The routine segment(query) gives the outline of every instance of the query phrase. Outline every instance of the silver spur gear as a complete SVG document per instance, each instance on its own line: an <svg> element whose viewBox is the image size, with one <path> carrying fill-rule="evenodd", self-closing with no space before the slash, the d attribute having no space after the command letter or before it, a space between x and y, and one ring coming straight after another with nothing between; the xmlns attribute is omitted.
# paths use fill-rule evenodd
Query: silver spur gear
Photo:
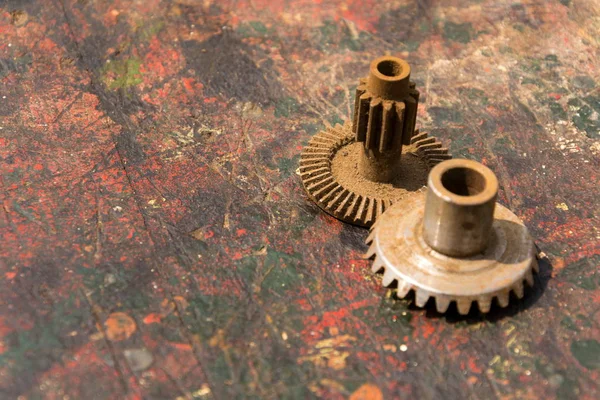
<svg viewBox="0 0 600 400"><path fill-rule="evenodd" d="M383 271L382 283L387 288L395 283L397 296L403 298L413 291L416 305L423 308L432 297L438 312L445 313L453 301L461 315L468 314L474 302L482 313L489 312L495 298L500 307L508 306L511 291L520 299L524 296L524 284L534 285L533 271L538 271L533 240L520 219L506 207L496 203L498 182L493 172L483 165L473 161L454 159L439 164L431 170L428 180L428 188L411 194L390 208L376 221L367 240L370 245L366 258L374 257L372 272Z"/></svg>

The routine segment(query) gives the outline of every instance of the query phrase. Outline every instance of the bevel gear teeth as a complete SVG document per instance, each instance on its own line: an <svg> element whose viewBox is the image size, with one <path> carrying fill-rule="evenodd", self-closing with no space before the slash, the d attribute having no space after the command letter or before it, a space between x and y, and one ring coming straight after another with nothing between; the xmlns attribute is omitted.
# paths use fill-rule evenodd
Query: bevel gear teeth
<svg viewBox="0 0 600 400"><path fill-rule="evenodd" d="M332 162L337 153L343 150L349 152L353 151L352 145L356 142L349 123L343 126L338 124L323 131L312 137L301 153L299 171L303 185L310 198L323 210L337 218L356 225L369 227L393 204L407 193L402 189L397 190L397 195L389 195L376 197L363 190L360 184L352 188L344 186L333 173ZM424 169L427 170L444 160L452 157L437 139L417 131L410 145L404 147L404 157L415 157L424 164ZM349 165L349 168L357 168L357 165ZM390 186L389 192L393 193L394 189ZM425 183L426 173L424 173L423 184Z"/></svg>
<svg viewBox="0 0 600 400"><path fill-rule="evenodd" d="M390 207L371 229L366 242L369 246L364 258L373 258L371 270L375 273L382 273L382 285L386 287L394 286L397 297L406 298L410 292L414 292L414 304L422 308L433 298L437 312L445 313L453 302L459 314L464 315L469 313L474 305L483 314L491 311L494 300L501 309L507 307L512 293L518 300L525 296L525 286L534 286L534 275L539 269L536 257L536 251L533 241L526 228L517 216L500 204L494 204L490 240L482 253L458 257L445 255L431 248L423 238L424 210L426 197L430 193L425 190L420 190L403 199L402 203ZM473 166L466 160L452 160L458 164L464 161L465 168ZM443 172L446 165L439 167Z"/></svg>

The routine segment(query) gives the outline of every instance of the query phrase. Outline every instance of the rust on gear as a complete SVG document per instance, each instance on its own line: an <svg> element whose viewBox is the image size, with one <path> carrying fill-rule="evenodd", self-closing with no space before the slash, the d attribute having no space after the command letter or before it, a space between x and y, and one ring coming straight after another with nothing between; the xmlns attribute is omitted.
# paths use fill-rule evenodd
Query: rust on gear
<svg viewBox="0 0 600 400"><path fill-rule="evenodd" d="M303 150L300 163L300 173L303 184L310 198L326 212L345 222L368 227L389 207L407 195L425 186L430 168L443 161L451 158L448 149L437 139L415 129L419 94L410 78L411 69L408 63L400 58L385 56L376 59L371 63L368 77L360 80L356 90L354 113L351 122L326 129L315 135Z"/></svg>

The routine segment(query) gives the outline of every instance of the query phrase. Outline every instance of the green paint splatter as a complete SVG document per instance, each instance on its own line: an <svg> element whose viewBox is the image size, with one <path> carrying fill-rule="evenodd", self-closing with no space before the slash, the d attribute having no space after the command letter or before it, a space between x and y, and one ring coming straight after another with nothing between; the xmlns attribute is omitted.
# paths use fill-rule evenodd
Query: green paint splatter
<svg viewBox="0 0 600 400"><path fill-rule="evenodd" d="M572 355L576 358L581 365L588 369L600 369L600 344L597 340L593 339L583 340L575 341L571 343L571 351Z"/></svg>
<svg viewBox="0 0 600 400"><path fill-rule="evenodd" d="M331 20L326 20L318 29L318 33L317 33L319 44L323 50L327 49L331 46L336 46L340 49L345 49L353 51L361 51L364 47L361 40L365 38L365 34L361 32L357 34L352 31L347 25L338 23L338 22Z"/></svg>
<svg viewBox="0 0 600 400"><path fill-rule="evenodd" d="M471 23L465 23L459 24L451 22L446 22L444 25L444 37L453 41L461 43L469 43L472 39L472 33L473 29Z"/></svg>
<svg viewBox="0 0 600 400"><path fill-rule="evenodd" d="M262 35L266 34L269 30L262 22L258 21L253 21L249 23L252 28L258 33Z"/></svg>
<svg viewBox="0 0 600 400"><path fill-rule="evenodd" d="M298 103L294 98L290 97L285 97L276 104L274 112L275 117L289 117L291 113L295 113L298 109Z"/></svg>
<svg viewBox="0 0 600 400"><path fill-rule="evenodd" d="M305 123L301 123L301 128L307 133L311 135L312 135L316 134L319 130L323 129L323 125L320 123L311 123L307 122Z"/></svg>
<svg viewBox="0 0 600 400"><path fill-rule="evenodd" d="M110 89L128 88L142 83L141 74L140 72L141 60L137 58L129 58L131 59L119 60L115 60L106 64L102 69L101 74L104 82Z"/></svg>
<svg viewBox="0 0 600 400"><path fill-rule="evenodd" d="M484 91L476 88L461 88L460 91L461 95L466 96L468 99L477 103L485 106L488 105L489 101L488 97L486 96Z"/></svg>
<svg viewBox="0 0 600 400"><path fill-rule="evenodd" d="M435 124L443 124L448 122L452 122L457 123L463 122L463 118L461 113L455 108L441 107L431 107L427 110L434 120Z"/></svg>
<svg viewBox="0 0 600 400"><path fill-rule="evenodd" d="M290 254L269 250L266 256L264 266L265 275L262 281L262 292L269 294L273 292L281 296L285 295L288 290L303 284L303 276L298 270L299 265L303 257L298 253Z"/></svg>
<svg viewBox="0 0 600 400"><path fill-rule="evenodd" d="M572 117L572 121L577 128L585 132L587 136L593 139L597 139L600 138L600 121L592 119L593 110L587 105L585 105L579 109L576 114Z"/></svg>
<svg viewBox="0 0 600 400"><path fill-rule="evenodd" d="M280 171L281 175L286 177L292 175L298 167L299 163L300 153L291 158L282 158L278 160L277 165Z"/></svg>
<svg viewBox="0 0 600 400"><path fill-rule="evenodd" d="M560 324L564 327L571 330L576 331L578 331L577 325L575 323L569 316L567 316L563 318Z"/></svg>
<svg viewBox="0 0 600 400"><path fill-rule="evenodd" d="M560 104L555 101L550 101L548 106L555 120L566 120L568 117L566 112L563 108L561 104Z"/></svg>
<svg viewBox="0 0 600 400"><path fill-rule="evenodd" d="M145 24L138 28L136 32L139 40L144 42L150 39L156 35L162 30L165 25L165 21L156 21L156 22Z"/></svg>

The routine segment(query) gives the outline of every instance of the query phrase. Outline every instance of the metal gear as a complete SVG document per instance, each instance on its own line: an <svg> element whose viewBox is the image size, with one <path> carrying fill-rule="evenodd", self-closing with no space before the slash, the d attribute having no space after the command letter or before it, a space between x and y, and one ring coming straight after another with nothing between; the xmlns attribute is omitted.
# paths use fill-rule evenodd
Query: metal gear
<svg viewBox="0 0 600 400"><path fill-rule="evenodd" d="M423 308L433 296L438 312L445 313L451 303L455 301L459 314L467 315L473 302L477 303L479 310L483 313L489 312L494 298L502 308L508 305L511 291L519 298L524 297L524 282L532 286L534 282L532 270L538 271L535 248L532 238L520 219L506 207L496 203L498 183L494 173L486 167L474 161L454 159L441 163L431 170L428 180L428 188L418 191L403 199L402 203L391 206L376 222L366 242L371 245L365 257L375 257L372 267L373 272L384 270L382 282L387 288L395 282L397 297L404 298L413 290L416 305Z"/></svg>
<svg viewBox="0 0 600 400"><path fill-rule="evenodd" d="M338 219L356 225L370 227L385 210L411 192L423 187L426 183L427 174L430 168L450 157L446 148L435 138L419 132L412 138L410 145L402 147L403 162L397 170L410 170L405 172L413 174L413 186L402 185L402 175L398 176L398 181L387 184L371 182L361 176L356 161L362 146L357 143L349 125L342 126L338 124L314 136L302 151L299 170L305 190L311 199L323 210Z"/></svg>
<svg viewBox="0 0 600 400"><path fill-rule="evenodd" d="M371 62L369 77L360 80L356 91L354 112L352 124L338 125L316 134L303 150L300 163L300 173L303 184L310 198L326 212L343 221L362 226L370 227L388 207L408 194L425 186L429 169L438 163L451 157L447 149L436 139L415 129L419 93L410 79L410 67L405 61L395 57L384 56Z"/></svg>

